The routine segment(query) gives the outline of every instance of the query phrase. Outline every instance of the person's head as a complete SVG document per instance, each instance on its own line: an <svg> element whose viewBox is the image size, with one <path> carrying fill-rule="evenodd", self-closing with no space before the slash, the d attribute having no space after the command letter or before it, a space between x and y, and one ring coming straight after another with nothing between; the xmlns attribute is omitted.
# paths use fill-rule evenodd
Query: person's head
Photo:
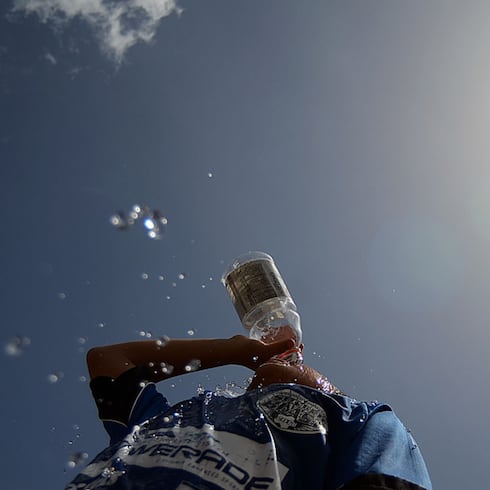
<svg viewBox="0 0 490 490"><path fill-rule="evenodd" d="M333 385L329 382L328 378L312 368L304 364L296 365L291 365L286 361L274 358L262 364L257 368L250 384L247 390L251 390L278 383L293 383L306 386L317 389L325 393L330 393L334 391Z"/></svg>

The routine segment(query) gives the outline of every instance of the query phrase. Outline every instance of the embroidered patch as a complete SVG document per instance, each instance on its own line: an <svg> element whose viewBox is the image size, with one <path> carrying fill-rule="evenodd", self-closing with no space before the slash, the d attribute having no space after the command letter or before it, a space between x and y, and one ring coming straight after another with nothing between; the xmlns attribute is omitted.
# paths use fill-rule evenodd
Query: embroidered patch
<svg viewBox="0 0 490 490"><path fill-rule="evenodd" d="M323 408L319 405L309 400L305 397L294 391L289 389L284 389L264 395L257 403L258 408L261 410L269 422L281 430L291 432L306 433L319 433L326 434L328 430L327 416Z"/></svg>

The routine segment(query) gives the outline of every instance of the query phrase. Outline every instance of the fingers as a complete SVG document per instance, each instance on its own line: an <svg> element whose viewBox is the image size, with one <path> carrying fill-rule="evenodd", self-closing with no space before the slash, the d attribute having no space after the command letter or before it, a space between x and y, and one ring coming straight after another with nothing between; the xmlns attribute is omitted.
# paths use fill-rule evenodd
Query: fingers
<svg viewBox="0 0 490 490"><path fill-rule="evenodd" d="M294 338L285 338L287 339L282 339L268 344L274 352L280 353L290 349L294 347L295 346L295 342Z"/></svg>
<svg viewBox="0 0 490 490"><path fill-rule="evenodd" d="M293 338L283 339L266 345L264 351L265 356L261 360L262 362L269 359L274 356L281 354L295 347L295 342Z"/></svg>

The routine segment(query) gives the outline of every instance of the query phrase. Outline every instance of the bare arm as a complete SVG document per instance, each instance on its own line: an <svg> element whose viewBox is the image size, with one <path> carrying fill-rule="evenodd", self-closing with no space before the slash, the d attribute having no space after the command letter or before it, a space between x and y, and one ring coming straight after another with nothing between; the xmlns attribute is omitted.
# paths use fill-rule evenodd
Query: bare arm
<svg viewBox="0 0 490 490"><path fill-rule="evenodd" d="M186 367L194 360L193 366L199 369L206 369L231 364L240 365L254 369L275 355L283 352L294 346L294 339L288 339L268 344L239 335L227 339L171 339L164 343L152 340L131 342L92 348L87 355L87 362L90 375L92 379L99 376L107 376L115 378L129 369L139 366L150 366L151 381L156 382L190 372Z"/></svg>

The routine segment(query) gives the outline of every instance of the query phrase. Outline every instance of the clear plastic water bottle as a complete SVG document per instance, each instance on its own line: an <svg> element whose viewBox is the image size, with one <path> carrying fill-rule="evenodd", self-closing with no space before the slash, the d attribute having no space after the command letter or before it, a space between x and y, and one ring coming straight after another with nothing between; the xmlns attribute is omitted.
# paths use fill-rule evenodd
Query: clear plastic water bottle
<svg viewBox="0 0 490 490"><path fill-rule="evenodd" d="M285 338L295 338L295 348L276 357L287 361L291 364L297 364L302 362L300 346L302 338L300 319L296 306L271 256L262 252L249 252L234 260L223 276L222 281L225 286L243 325L249 332L249 337L260 340L267 343Z"/></svg>

